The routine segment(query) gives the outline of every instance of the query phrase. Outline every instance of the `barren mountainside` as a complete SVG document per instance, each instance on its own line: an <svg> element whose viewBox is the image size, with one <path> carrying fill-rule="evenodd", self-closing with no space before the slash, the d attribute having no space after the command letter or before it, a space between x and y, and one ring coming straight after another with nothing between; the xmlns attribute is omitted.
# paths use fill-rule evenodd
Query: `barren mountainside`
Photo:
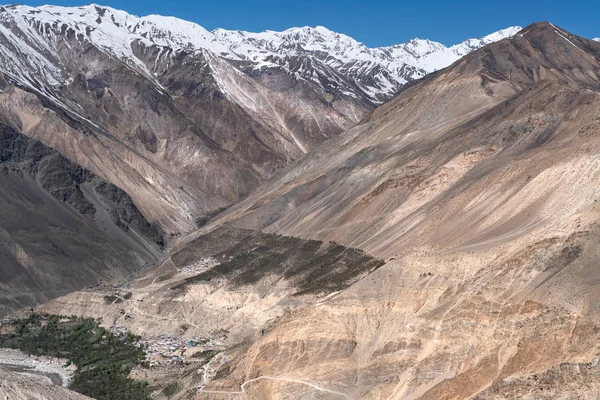
<svg viewBox="0 0 600 400"><path fill-rule="evenodd" d="M348 37L320 28L294 28L281 33L267 32L256 34L218 30L212 33L191 22L154 15L140 18L112 8L90 5L75 8L51 7L5 6L0 9L0 67L4 74L8 93L14 91L4 105L6 119L19 119L23 134L42 141L75 162L125 190L148 219L159 224L172 238L194 229L197 221L247 196L262 182L324 141L355 125L377 104L391 97L403 83L449 64L472 49L513 34L515 27L447 49L439 43L417 41L390 48L370 49ZM356 64L364 62L384 75L396 74L386 89L361 80L381 80ZM397 72L406 67L420 71L402 78ZM437 60L432 64L424 61L432 57ZM326 53L333 54L335 59L325 57Z"/></svg>
<svg viewBox="0 0 600 400"><path fill-rule="evenodd" d="M94 285L101 279L124 280L143 266L150 266L159 259L165 243L162 230L146 220L126 193L118 187L104 181L89 171L72 163L54 150L17 132L13 127L0 124L0 239L0 281L1 297L0 313L5 314L11 310L41 302L83 287Z"/></svg>
<svg viewBox="0 0 600 400"><path fill-rule="evenodd" d="M468 178L480 179L509 165L515 170L513 158L532 160L529 153L554 137L574 146L564 135L554 136L561 127L571 134L570 123L581 123L583 116L566 110L582 107L576 96L592 96L583 105L594 99L592 95L599 88L598 43L572 35L548 23L530 25L514 37L475 51L446 70L431 75L405 88L396 98L377 109L366 121L326 144L301 160L278 179L262 187L223 216L223 220L234 220L236 225L282 233L338 240L386 256L414 244L415 240L398 240L398 232L413 235L423 233L418 224L440 226L440 220L431 217L428 207L433 206L437 214L450 205L447 199L455 199L458 193L446 194L449 189L461 191L475 186ZM465 227L465 233L471 235L477 231ZM452 212L446 218L458 222ZM465 218L465 223L475 223L473 219ZM472 168L485 168L477 174ZM435 206L429 201L442 202ZM456 230L452 238L457 241Z"/></svg>
<svg viewBox="0 0 600 400"><path fill-rule="evenodd" d="M0 395L10 399L19 400L89 400L90 398L57 385L50 384L28 376L20 374L4 369L0 369L2 376L2 387L0 387Z"/></svg>
<svg viewBox="0 0 600 400"><path fill-rule="evenodd" d="M220 212L251 194L257 187L324 142L356 124L384 100L390 98L403 83L454 61L465 52L515 33L513 28L450 48L431 42L417 41L392 49L369 49L350 38L319 27L256 34L218 30L210 33L199 25L170 17L156 16L137 17L113 8L94 5L76 7L7 5L0 8L0 125L22 140L56 153L52 158L68 165L52 183L28 169L19 184L25 190L44 189L82 214L90 216L97 207L88 196L116 196L138 214L134 217L144 236L132 241L167 248L174 241L198 228ZM30 303L101 281L106 267L116 276L127 275L150 262L145 256L140 259L134 253L122 258L122 266L116 265L114 256L128 245L111 243L121 235L99 241L94 234L38 236L33 225L20 230L21 242L36 236L40 246L54 246L62 250L50 255L51 263L64 265L50 274L45 262L30 262L32 276L6 280L12 285L11 293L40 293L9 308ZM72 264L90 251L95 256L85 260L86 278L74 279L69 273ZM21 244L22 258L37 260L41 255ZM86 194L80 187L93 186L102 181L104 186ZM11 203L18 202L9 186L4 186ZM380 74L387 75L393 84L383 87ZM75 258L73 247L88 248ZM115 216L116 227L128 225ZM50 208L39 213L56 217ZM57 188L66 179L70 189ZM422 63L437 56L435 65ZM419 72L402 75L405 68ZM64 223L68 230L76 230L70 222ZM37 221L40 226L56 224ZM39 278L48 273L53 279Z"/></svg>
<svg viewBox="0 0 600 400"><path fill-rule="evenodd" d="M350 287L282 318L228 368L228 377L212 381L203 399L220 392L241 391L253 396L296 398L331 394L340 398L449 399L476 398L592 398L598 395L600 381L591 377L599 355L597 322L598 169L597 157L600 101L600 45L546 22L531 25L514 36L471 53L449 68L414 83L360 124L291 166L278 180L272 181L213 221L214 226L227 225L301 237L334 240L386 259L386 264Z"/></svg>

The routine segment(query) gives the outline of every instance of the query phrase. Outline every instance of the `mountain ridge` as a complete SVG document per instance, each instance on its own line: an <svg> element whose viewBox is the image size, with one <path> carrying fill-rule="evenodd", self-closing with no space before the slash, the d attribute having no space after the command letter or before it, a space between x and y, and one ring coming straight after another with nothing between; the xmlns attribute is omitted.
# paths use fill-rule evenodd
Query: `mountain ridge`
<svg viewBox="0 0 600 400"><path fill-rule="evenodd" d="M245 35L221 30L217 32L230 38L219 42L214 34L194 23L171 17L158 16L136 17L124 11L93 4L79 7L46 6L36 7L13 5L0 7L0 67L8 86L17 86L35 95L41 103L33 112L30 104L7 102L7 118L46 119L51 116L41 111L48 108L55 110L63 123L53 117L53 126L78 125L69 131L70 144L65 139L63 127L50 135L48 126L24 124L27 128L36 127L28 135L39 140L131 194L142 213L174 237L194 229L196 221L244 198L262 182L324 141L355 125L379 104L392 97L407 80L427 73L423 69L400 61L392 68L390 63L399 53L413 57L425 57L430 61L437 57L429 47L452 55L443 65L459 57L439 43L417 39L405 44L373 50L388 63L375 62L369 49L349 37L321 28L292 28L280 33L246 34L258 39L252 45L228 36ZM460 52L512 33L516 27L462 46ZM156 204L145 205L147 192L155 196L160 191ZM128 174L117 173L115 168L122 162L129 167ZM121 161L105 159L106 149ZM337 58L329 55L329 47L342 55Z"/></svg>
<svg viewBox="0 0 600 400"><path fill-rule="evenodd" d="M355 246L387 261L385 265L353 286L300 311L257 340L233 368L230 378L212 381L209 390L221 390L260 376L301 380L353 398L487 399L584 397L599 390L598 383L567 385L560 377L568 375L567 363L592 361L600 351L600 347L587 341L598 331L598 208L598 150L600 110L600 44L546 22L532 24L511 38L474 51L446 69L419 80L370 114L370 118L305 156L273 182L267 184L211 222L213 227L231 226ZM253 382L254 393L286 394L294 390L291 383L284 381ZM538 381L539 373L555 373L550 380ZM570 321L587 329L575 334ZM306 395L297 389L295 399Z"/></svg>
<svg viewBox="0 0 600 400"><path fill-rule="evenodd" d="M510 40L498 42L473 52L448 68L407 85L395 98L375 110L367 120L322 146L306 157L298 161L298 165L270 185L272 193L264 186L221 216L228 219L227 213L242 212L230 218L242 227L292 235L311 235L323 240L334 240L368 250L379 256L386 257L394 254L375 252L383 241L373 238L374 232L365 232L361 238L366 242L358 242L354 234L368 226L362 223L351 235L347 231L349 221L361 204L382 191L393 193L388 187L396 182L392 172L406 167L397 166L389 171L389 182L384 180L361 193L350 171L359 167L384 171L376 166L382 156L388 163L392 157L385 146L381 146L369 131L384 115L402 112L403 118L398 118L393 126L407 133L418 132L422 135L437 126L433 121L443 121L443 117L452 110L467 110L461 118L480 112L481 104L488 106L504 101L531 87L550 81L557 85L580 86L595 90L599 88L600 76L597 71L599 46L597 42L578 37L548 22L530 24ZM416 107L416 97L425 103L426 96L419 92L435 86L436 81L460 82L453 89L445 88L430 95L437 102L445 101L436 112L432 112L433 104L417 113L404 111ZM341 191L333 177L342 177L347 182L343 187L350 192ZM325 184L314 187L305 182L320 182L324 176L330 177ZM301 189L310 192L301 197L305 203L294 198ZM412 140L419 144L427 140L427 136L415 136ZM329 198L338 198L329 208L324 205ZM462 98L460 105L454 105L449 99ZM385 225L385 218L381 217L372 223ZM242 211L245 204L251 204L253 199L260 199L248 207L248 211ZM346 159L338 158L344 152L340 149L347 149ZM361 176L360 185L365 183L363 173L356 173ZM353 146L359 144L361 150L355 153ZM393 157L403 157L402 151L398 151ZM332 212L335 207L340 207L339 214ZM571 71L589 71L584 75ZM462 119L456 118L452 125L456 124ZM356 197L350 202L350 193ZM305 174L300 176L296 169ZM280 210L273 215L273 209ZM391 136L384 141L392 141ZM279 189L286 188L288 192Z"/></svg>
<svg viewBox="0 0 600 400"><path fill-rule="evenodd" d="M236 61L248 61L257 63L256 68L263 68L272 56L310 56L336 69L355 81L375 105L388 99L405 83L451 64L465 54L488 43L512 36L521 28L517 26L507 28L476 39L468 39L451 47L426 39L413 39L407 42L389 46L370 48L347 35L335 32L321 26L313 27L295 27L279 32L269 30L257 33L219 28L209 31L196 23L173 17L163 16L155 14L139 17L111 7L92 4L77 7L45 6L35 7L15 5L3 6L1 19L10 19L21 28L23 20L48 35L50 26L61 24L61 29L73 29L73 35L86 35L100 47L112 53L126 62L132 63L149 77L154 78L147 67L131 50L130 43L136 42L167 47L173 52L208 50L221 57ZM61 80L55 69L49 68L50 84L59 84ZM367 83L360 79L361 75L369 75L373 82Z"/></svg>

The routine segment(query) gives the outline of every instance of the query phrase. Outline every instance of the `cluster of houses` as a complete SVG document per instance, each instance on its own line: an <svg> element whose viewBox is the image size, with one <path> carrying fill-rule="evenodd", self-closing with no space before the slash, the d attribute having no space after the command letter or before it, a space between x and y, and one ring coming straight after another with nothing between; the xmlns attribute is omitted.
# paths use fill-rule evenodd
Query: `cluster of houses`
<svg viewBox="0 0 600 400"><path fill-rule="evenodd" d="M200 361L209 357L219 351L223 350L223 344L221 341L209 338L195 339L178 339L168 336L161 336L140 341L143 346L146 357L145 361L148 363L150 367L187 363L193 361ZM203 352L207 356L203 358Z"/></svg>
<svg viewBox="0 0 600 400"><path fill-rule="evenodd" d="M195 275L202 272L207 269L214 266L220 264L215 257L210 256L201 259L196 262L195 263L182 268L178 271L180 274L187 275Z"/></svg>

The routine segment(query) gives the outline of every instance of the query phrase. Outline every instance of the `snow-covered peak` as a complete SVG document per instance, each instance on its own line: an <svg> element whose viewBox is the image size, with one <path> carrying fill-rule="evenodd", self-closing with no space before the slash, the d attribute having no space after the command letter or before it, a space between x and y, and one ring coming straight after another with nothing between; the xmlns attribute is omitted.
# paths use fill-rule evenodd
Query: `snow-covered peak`
<svg viewBox="0 0 600 400"><path fill-rule="evenodd" d="M9 12L22 15L24 19L53 23L57 22L71 26L76 32L85 31L90 28L92 32L92 41L96 44L100 44L107 50L114 50L120 55L128 55L131 42L138 40L151 44L169 47L176 51L186 48L197 49L209 49L217 54L231 56L227 47L223 46L212 33L195 23L174 17L155 15L149 15L141 18L111 7L91 4L77 7L43 6L36 8L24 6L13 7Z"/></svg>
<svg viewBox="0 0 600 400"><path fill-rule="evenodd" d="M173 17L154 15L140 17L109 7L92 4L78 7L48 6L35 7L25 6L0 6L0 35L4 35L25 57L14 56L14 51L0 47L0 54L13 65L9 72L34 69L39 76L46 76L50 85L61 84L59 61L51 59L66 32L81 41L89 42L102 51L121 60L150 77L146 64L134 54L134 44L169 48L171 56L183 51L208 51L226 59L251 61L261 68L276 61L283 63L289 57L307 57L311 66L309 79L316 80L318 75L314 71L334 71L362 88L371 100L378 103L390 97L406 82L447 66L469 52L490 43L513 35L521 28L511 27L477 39L471 39L451 47L426 39L413 39L408 42L386 47L370 48L347 35L332 31L323 26L290 28L280 32L266 31L257 33L219 29L210 32L196 23Z"/></svg>
<svg viewBox="0 0 600 400"><path fill-rule="evenodd" d="M315 53L327 54L343 61L349 61L358 57L368 49L365 45L344 34L338 33L321 26L307 27L291 28L280 32L272 31L267 31L256 33L241 31L230 31L222 29L217 29L211 32L240 57L255 61L262 60L265 54L282 56L289 55L309 55Z"/></svg>
<svg viewBox="0 0 600 400"><path fill-rule="evenodd" d="M371 48L346 35L334 32L322 26L291 28L281 32L268 31L257 33L219 29L212 32L234 52L241 58L256 61L264 60L266 55L300 55L316 57L334 68L356 62L375 67L383 67L391 72L398 84L405 83L407 79L413 79L447 66L469 52L490 43L512 36L522 28L511 27L477 39L471 39L449 48L440 43L425 39L413 39L408 42L386 47Z"/></svg>
<svg viewBox="0 0 600 400"><path fill-rule="evenodd" d="M295 36L301 38L309 38L307 39L315 38L330 37L334 37L339 34L328 29L323 26L317 26L313 27L309 26L302 27L295 27L289 28L279 33L281 36L286 37Z"/></svg>
<svg viewBox="0 0 600 400"><path fill-rule="evenodd" d="M443 44L426 39L415 38L406 43L401 44L388 47L394 51L398 51L405 52L416 58L424 57L434 52L442 51L446 49L446 48ZM379 48L384 50L385 48Z"/></svg>
<svg viewBox="0 0 600 400"><path fill-rule="evenodd" d="M593 38L592 40L600 42L600 37L595 37L597 38Z"/></svg>
<svg viewBox="0 0 600 400"><path fill-rule="evenodd" d="M299 28L291 28L280 32L278 36L284 41L298 41L308 45L312 45L319 43L325 45L334 43L339 46L340 43L343 43L354 46L362 45L352 38L346 35L332 31L322 26L311 27L307 26Z"/></svg>
<svg viewBox="0 0 600 400"><path fill-rule="evenodd" d="M140 24L133 27L133 32L146 37L154 43L164 46L173 47L177 50L183 48L195 50L200 48L210 50L219 55L232 56L228 47L222 44L217 37L198 24L180 19L175 17L169 17L157 15L150 15L138 19Z"/></svg>
<svg viewBox="0 0 600 400"><path fill-rule="evenodd" d="M491 43L493 43L513 36L523 28L519 26L513 26L508 28L500 30L491 34L475 39L468 39L461 43L450 47L453 53L461 57L467 54L472 51Z"/></svg>
<svg viewBox="0 0 600 400"><path fill-rule="evenodd" d="M66 24L77 33L82 33L102 49L115 55L136 61L131 54L131 42L136 41L169 47L176 51L206 49L226 58L262 61L268 56L304 55L327 59L328 65L341 64L356 61L367 62L389 66L402 62L429 72L445 64L440 59L449 57L433 57L440 60L435 62L427 61L421 66L419 60L431 58L433 54L450 54L447 47L435 41L419 39L388 47L370 48L346 35L332 31L323 26L290 28L281 32L267 31L257 33L219 29L209 32L198 24L173 17L154 15L139 17L110 7L92 4L78 7L48 6L35 7L23 6L7 6L4 11L19 21ZM477 39L471 39L450 48L451 53L461 56L483 45L514 35L520 28L511 27Z"/></svg>
<svg viewBox="0 0 600 400"><path fill-rule="evenodd" d="M131 27L138 25L140 19L123 11L112 8L91 4L77 7L49 6L48 5L35 8L27 6L6 6L1 11L1 19L11 20L12 26L28 34L26 40L36 43L47 43L52 46L56 44L47 41L48 36L52 38L58 38L59 33L69 30L77 38L81 40L85 39L92 43L99 49L118 58L131 65L135 65L142 71L147 73L145 65L133 54L131 44L135 41L141 41L150 44L149 40L131 31Z"/></svg>
<svg viewBox="0 0 600 400"><path fill-rule="evenodd" d="M500 30L491 34L485 36L480 39L485 43L490 43L514 36L523 29L521 26L514 26L504 29Z"/></svg>

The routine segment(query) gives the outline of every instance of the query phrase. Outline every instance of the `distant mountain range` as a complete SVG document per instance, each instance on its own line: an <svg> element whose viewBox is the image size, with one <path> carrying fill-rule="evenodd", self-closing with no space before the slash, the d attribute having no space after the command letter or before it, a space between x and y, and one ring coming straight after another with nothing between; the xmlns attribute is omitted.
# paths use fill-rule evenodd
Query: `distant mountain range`
<svg viewBox="0 0 600 400"><path fill-rule="evenodd" d="M393 96L403 84L449 65L466 54L485 45L514 35L522 27L514 26L477 39L470 39L450 47L430 40L413 39L408 42L386 47L370 48L352 38L321 26L313 27L291 28L281 32L269 31L257 33L219 29L210 32L197 24L172 17L153 15L138 17L116 9L94 5L73 8L54 6L31 7L27 6L5 6L0 10L1 34L11 39L14 48L7 47L0 50L11 73L34 85L35 77L22 75L34 71L44 72L47 84L57 85L66 83L60 65L56 65L52 47L48 41L65 32L90 42L107 53L139 69L150 77L154 77L148 66L132 49L132 43L162 48L153 62L162 62L184 51L189 52L207 50L228 60L250 62L250 69L256 71L282 69L300 79L304 79L323 86L325 90L341 90L344 94L379 104ZM26 61L15 57L15 50L26 56ZM309 62L298 62L297 57L306 57Z"/></svg>
<svg viewBox="0 0 600 400"><path fill-rule="evenodd" d="M126 191L149 219L174 235L194 229L198 221L247 195L263 181L322 142L353 126L378 105L394 96L404 84L450 64L469 52L486 44L514 35L521 28L513 27L450 47L428 40L414 39L407 43L388 47L370 48L345 35L320 27L293 28L280 32L253 33L220 29L210 32L194 23L175 18L155 15L139 17L112 8L95 5L77 7L9 5L0 8L0 68L8 85L34 94L41 106L55 110L61 118L49 120L50 114L31 115L31 103L12 104L13 95L5 106L5 120L14 129L44 143L73 161ZM72 135L57 123L60 119L70 127Z"/></svg>

